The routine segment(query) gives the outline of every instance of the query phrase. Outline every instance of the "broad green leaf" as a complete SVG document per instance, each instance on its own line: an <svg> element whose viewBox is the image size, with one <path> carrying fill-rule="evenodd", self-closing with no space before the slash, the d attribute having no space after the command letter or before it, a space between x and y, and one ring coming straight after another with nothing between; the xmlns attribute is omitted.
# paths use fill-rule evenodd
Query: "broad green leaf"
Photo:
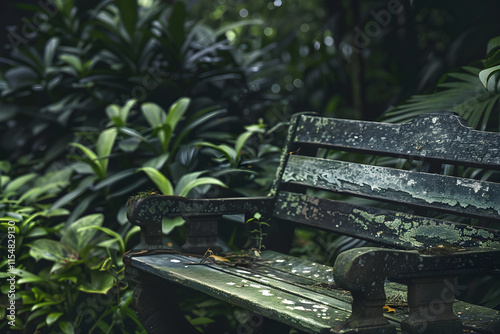
<svg viewBox="0 0 500 334"><path fill-rule="evenodd" d="M111 104L106 107L106 114L110 120L111 121L113 122L115 126L120 127L124 126L125 124L120 116L120 108L119 106L115 104Z"/></svg>
<svg viewBox="0 0 500 334"><path fill-rule="evenodd" d="M188 98L181 98L171 105L166 121L167 124L171 127L172 131L175 130L176 127L179 121L185 113L188 108L190 103L190 99Z"/></svg>
<svg viewBox="0 0 500 334"><path fill-rule="evenodd" d="M111 273L97 270L92 270L90 273L90 281L83 284L79 285L77 289L84 292L91 293L105 294L113 287L114 281L114 277Z"/></svg>
<svg viewBox="0 0 500 334"><path fill-rule="evenodd" d="M60 39L57 37L52 37L46 44L44 51L44 57L45 67L47 68L51 66L52 65L55 53L59 45Z"/></svg>
<svg viewBox="0 0 500 334"><path fill-rule="evenodd" d="M137 169L137 172L142 171L148 175L148 176L158 188L162 193L164 195L173 195L173 187L171 183L162 173L155 169L151 167L145 167Z"/></svg>
<svg viewBox="0 0 500 334"><path fill-rule="evenodd" d="M78 257L78 253L74 249L63 243L48 239L36 239L32 244L29 252L31 257L32 257L37 261L44 259L55 262L66 262L75 261Z"/></svg>
<svg viewBox="0 0 500 334"><path fill-rule="evenodd" d="M83 68L80 58L74 55L68 54L64 54L59 56L60 57L58 58L67 63L77 70L79 72L81 72Z"/></svg>
<svg viewBox="0 0 500 334"><path fill-rule="evenodd" d="M110 128L103 131L99 136L97 140L96 146L97 154L99 156L101 167L102 165L103 177L106 174L109 160L109 156L112 150L117 134L117 128Z"/></svg>
<svg viewBox="0 0 500 334"><path fill-rule="evenodd" d="M46 318L46 322L48 326L50 326L60 318L64 313L62 312L53 312L49 314L48 314Z"/></svg>
<svg viewBox="0 0 500 334"><path fill-rule="evenodd" d="M249 132L251 131L241 134L237 139L235 145L235 153L236 151L235 160L237 162L239 162L239 157L241 156L243 147L247 141L255 132Z"/></svg>
<svg viewBox="0 0 500 334"><path fill-rule="evenodd" d="M487 88L488 82L488 80L493 73L499 71L500 71L500 65L498 65L493 67L485 69L479 72L479 78L484 87Z"/></svg>
<svg viewBox="0 0 500 334"><path fill-rule="evenodd" d="M208 171L199 171L195 172L189 173L182 175L182 176L178 181L175 186L174 193L175 195L179 195L186 186L186 185L192 181L197 179L203 174L207 172Z"/></svg>
<svg viewBox="0 0 500 334"><path fill-rule="evenodd" d="M9 182L9 183L5 189L5 192L15 191L37 176L37 174L33 173L29 174L27 174L19 177Z"/></svg>
<svg viewBox="0 0 500 334"><path fill-rule="evenodd" d="M38 303L32 306L31 310L32 312L37 310L38 309L42 308L46 306L57 305L55 304L59 304L63 301L46 301L48 302L44 302Z"/></svg>
<svg viewBox="0 0 500 334"><path fill-rule="evenodd" d="M162 152L167 152L168 146L173 132L171 127L167 124L164 124L160 129L157 135L162 148Z"/></svg>
<svg viewBox="0 0 500 334"><path fill-rule="evenodd" d="M210 177L203 177L190 182L183 188L179 195L179 196L183 196L186 197L191 190L198 186L211 184L209 185L216 185L227 188L227 186L221 181L217 179Z"/></svg>
<svg viewBox="0 0 500 334"><path fill-rule="evenodd" d="M124 152L134 152L139 147L140 141L140 140L136 138L131 137L119 141L118 146L118 148Z"/></svg>
<svg viewBox="0 0 500 334"><path fill-rule="evenodd" d="M61 243L70 247L80 254L84 247L88 246L91 241L94 237L97 231L94 229L89 229L89 227L101 227L104 220L103 214L91 214L93 215L88 215L79 219L68 226L61 239Z"/></svg>
<svg viewBox="0 0 500 334"><path fill-rule="evenodd" d="M167 117L166 113L165 112L161 107L154 103L144 103L141 105L141 109L144 116L151 127L151 128L156 129L160 127L164 124Z"/></svg>
<svg viewBox="0 0 500 334"><path fill-rule="evenodd" d="M175 227L182 226L185 222L185 220L181 217L168 218L164 217L162 220L162 232L165 234L169 234Z"/></svg>
<svg viewBox="0 0 500 334"><path fill-rule="evenodd" d="M122 253L125 252L125 246L122 238L121 235L114 231L108 228L94 225L90 226L83 226L78 229L78 232L82 233L82 232L94 230L98 230L103 232L114 238L113 239L119 244L120 249Z"/></svg>
<svg viewBox="0 0 500 334"><path fill-rule="evenodd" d="M202 143L198 143L195 145L210 147L215 149L223 153L228 161L231 165L235 165L236 161L235 159L236 157L236 151L232 148L225 144L217 145L207 142L200 142Z"/></svg>
<svg viewBox="0 0 500 334"><path fill-rule="evenodd" d="M75 334L74 326L69 321L63 320L61 321L59 321L58 324L60 329L63 334Z"/></svg>
<svg viewBox="0 0 500 334"><path fill-rule="evenodd" d="M94 172L99 178L103 178L105 175L105 171L104 171L100 161L98 158L97 154L92 151L92 150L81 144L77 143L70 143L70 145L78 148L79 149L86 155L89 160L89 164Z"/></svg>

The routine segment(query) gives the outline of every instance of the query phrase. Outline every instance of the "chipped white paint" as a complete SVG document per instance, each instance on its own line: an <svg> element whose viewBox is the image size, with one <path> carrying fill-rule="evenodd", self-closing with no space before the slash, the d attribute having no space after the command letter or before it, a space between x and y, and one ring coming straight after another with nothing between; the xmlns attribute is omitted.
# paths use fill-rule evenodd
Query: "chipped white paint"
<svg viewBox="0 0 500 334"><path fill-rule="evenodd" d="M272 290L263 289L265 290L259 290L260 294L261 292L263 296L272 296L274 295L269 292Z"/></svg>
<svg viewBox="0 0 500 334"><path fill-rule="evenodd" d="M182 261L175 259L171 259L170 262L176 263L180 263Z"/></svg>
<svg viewBox="0 0 500 334"><path fill-rule="evenodd" d="M246 271L239 269L237 270L236 271L236 272L244 274L251 274L251 272Z"/></svg>

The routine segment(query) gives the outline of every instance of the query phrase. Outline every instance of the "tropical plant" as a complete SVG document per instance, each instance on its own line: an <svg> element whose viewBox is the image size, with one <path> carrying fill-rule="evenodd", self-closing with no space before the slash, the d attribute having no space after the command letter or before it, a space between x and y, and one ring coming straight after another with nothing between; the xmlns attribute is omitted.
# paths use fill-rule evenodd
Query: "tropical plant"
<svg viewBox="0 0 500 334"><path fill-rule="evenodd" d="M500 128L499 119L500 79L500 36L490 40L487 47L486 59L461 68L459 71L455 71L445 74L440 80L434 92L430 94L420 95L415 95L403 104L384 114L383 119L388 122L405 122L421 114L438 110L451 110L456 112L461 116L465 118L470 126L483 130Z"/></svg>
<svg viewBox="0 0 500 334"><path fill-rule="evenodd" d="M12 170L10 163L3 160L0 164L2 172L1 176L0 227L3 232L10 231L9 227L14 227L14 234L2 233L1 244L2 254L11 254L10 258L5 256L0 264L1 288L3 292L11 290L10 283L3 278L15 276L15 293L8 299L5 293L0 308L0 318L5 320L7 315L6 309L12 298L16 305L15 326L10 328L32 332L49 329L55 332L74 333L83 328L91 329L97 327L111 331L124 332L122 326L130 321L137 321L134 314L127 306L131 300L131 293L124 290L122 254L129 238L139 230L133 228L123 237L119 234L101 226L104 216L97 214L86 216L68 225L63 220L70 214L66 208L52 209L50 200L58 196L70 183L72 170L67 167L40 175L34 173L11 178ZM101 316L88 317L89 313L98 311L93 307L96 300L100 302ZM10 248L4 240L12 234L15 248ZM11 321L2 321L3 328ZM105 232L98 236L97 231Z"/></svg>
<svg viewBox="0 0 500 334"><path fill-rule="evenodd" d="M198 111L208 108L219 111L218 117L234 116L221 121L219 125L229 126L228 120L239 123L243 103L253 112L262 109L267 98L265 94L250 90L247 75L257 68L258 55L239 62L242 51L230 42L224 33L249 25L260 24L259 20L245 20L214 30L200 22L194 22L187 17L184 3L178 2L172 5L158 2L148 6L140 6L134 1L119 1L111 2L102 0L93 9L71 2L55 2L57 9L49 21L37 31L36 40L24 42L22 29L12 31L10 35L20 37L14 41L14 49L9 58L0 58L1 122L3 150L2 157L13 161L21 157L43 169L64 153L67 143L74 141L74 128L83 126L100 127L105 117L102 111L110 104L121 105L132 98L141 102L152 101L160 105L170 105L181 96L189 96ZM168 139L168 129L154 129L163 139L163 150ZM114 120L120 125L120 118L113 113ZM187 117L203 117L195 114ZM36 11L40 8L28 7ZM252 99L244 100L251 95Z"/></svg>

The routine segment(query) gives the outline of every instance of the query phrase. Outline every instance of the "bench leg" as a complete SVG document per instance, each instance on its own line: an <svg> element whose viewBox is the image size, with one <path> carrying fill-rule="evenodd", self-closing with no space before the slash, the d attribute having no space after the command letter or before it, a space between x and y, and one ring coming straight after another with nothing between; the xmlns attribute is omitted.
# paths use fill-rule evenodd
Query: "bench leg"
<svg viewBox="0 0 500 334"><path fill-rule="evenodd" d="M160 284L155 284L149 281L142 281L134 288L134 302L137 315L139 319L145 328L148 334L199 334L199 332L188 322L183 313L179 309L177 301L175 288L169 286L164 283Z"/></svg>
<svg viewBox="0 0 500 334"><path fill-rule="evenodd" d="M396 333L396 328L388 322L388 321L383 315L383 308L386 298L383 286L382 284L380 287L376 287L368 293L364 291L351 291L353 299L352 306L352 312L347 322L340 331L342 333L351 333L348 329L353 328L352 333L368 334L391 334ZM334 328L332 332L336 332Z"/></svg>
<svg viewBox="0 0 500 334"><path fill-rule="evenodd" d="M412 279L408 284L408 293L409 315L407 319L402 323L401 327L404 333L427 334L453 334L462 332L462 324L460 320L453 312L454 292L454 282L452 278L430 278Z"/></svg>

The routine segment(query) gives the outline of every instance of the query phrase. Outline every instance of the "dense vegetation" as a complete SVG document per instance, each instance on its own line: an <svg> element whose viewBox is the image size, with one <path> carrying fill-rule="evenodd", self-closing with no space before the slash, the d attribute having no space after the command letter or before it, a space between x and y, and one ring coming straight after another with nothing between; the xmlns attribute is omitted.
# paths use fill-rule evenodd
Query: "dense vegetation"
<svg viewBox="0 0 500 334"><path fill-rule="evenodd" d="M327 1L245 1L230 0L185 2L141 0L53 1L3 2L1 13L11 25L3 36L0 63L0 213L2 254L8 254L7 239L10 221L15 223L15 270L8 271L7 257L0 262L2 298L0 302L1 331L6 330L8 276L16 274L16 328L24 332L59 333L133 333L143 331L130 307L132 290L124 277L121 255L137 241L137 230L126 221L125 207L128 197L156 192L196 197L263 195L268 191L279 157L284 125L292 113L309 110L332 116L401 122L427 111L450 108L466 118L473 127L495 131L499 130L500 28L495 22L500 4L486 0L483 7L467 2ZM293 253L326 262L353 240L299 230ZM500 304L499 282L484 276L487 290L467 298L495 308ZM192 322L203 328L220 315L194 306L193 301L186 301ZM183 241L183 220L165 220L163 228L175 244ZM212 305L213 301L196 301L197 305ZM234 327L238 317L226 321Z"/></svg>

